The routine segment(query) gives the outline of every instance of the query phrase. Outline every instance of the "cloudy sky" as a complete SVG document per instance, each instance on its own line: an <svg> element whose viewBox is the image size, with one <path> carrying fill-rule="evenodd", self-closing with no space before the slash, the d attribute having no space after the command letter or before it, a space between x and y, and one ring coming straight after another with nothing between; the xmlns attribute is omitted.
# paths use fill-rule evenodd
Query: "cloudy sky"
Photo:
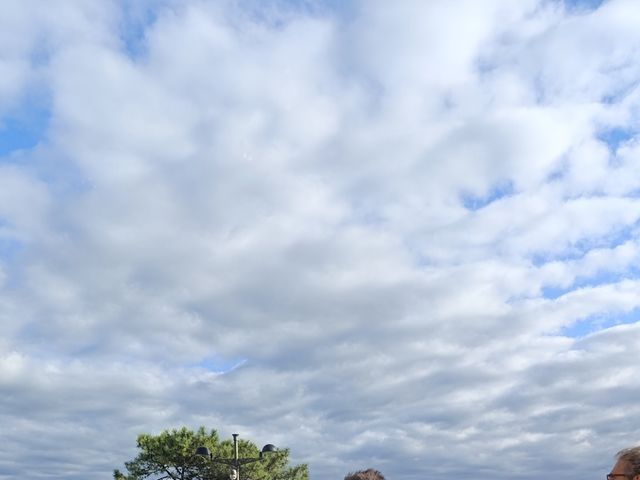
<svg viewBox="0 0 640 480"><path fill-rule="evenodd" d="M183 426L217 428L224 438L235 432L256 442L291 447L294 462L309 462L312 479L341 479L348 470L376 466L391 479L466 478L480 479L600 478L609 471L615 451L640 441L640 133L640 3L636 0L344 0L1 0L0 19L0 479L102 479L135 455L135 435Z"/></svg>

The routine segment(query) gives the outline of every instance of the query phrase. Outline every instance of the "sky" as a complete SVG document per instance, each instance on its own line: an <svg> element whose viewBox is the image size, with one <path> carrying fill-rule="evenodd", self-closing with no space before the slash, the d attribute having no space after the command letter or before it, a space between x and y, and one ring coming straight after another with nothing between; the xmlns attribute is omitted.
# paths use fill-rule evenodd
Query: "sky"
<svg viewBox="0 0 640 480"><path fill-rule="evenodd" d="M373 466L391 479L472 478L478 480L603 478L620 448L640 443L638 355L640 348L640 3L635 0L584 1L536 0L329 0L58 0L4 0L0 16L0 445L0 479L103 479L136 455L135 436L183 426L216 428L224 439L231 435L290 448L292 461L309 463L311 479L341 479L349 471Z"/></svg>

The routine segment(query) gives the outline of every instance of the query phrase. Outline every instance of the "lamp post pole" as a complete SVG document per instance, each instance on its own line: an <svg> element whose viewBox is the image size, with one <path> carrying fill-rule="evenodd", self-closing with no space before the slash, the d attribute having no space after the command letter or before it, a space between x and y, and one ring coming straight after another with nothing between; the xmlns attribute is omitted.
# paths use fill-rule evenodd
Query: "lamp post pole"
<svg viewBox="0 0 640 480"><path fill-rule="evenodd" d="M230 479L231 480L240 480L240 470L238 444L237 438L240 434L235 433L232 434L233 438L234 456L234 461L233 468L234 466L234 471L230 473ZM231 477L236 477L232 479Z"/></svg>
<svg viewBox="0 0 640 480"><path fill-rule="evenodd" d="M230 480L240 480L240 466L243 465L263 460L264 454L276 452L276 448L273 444L268 444L263 447L258 457L239 458L238 443L237 437L240 435L234 432L233 437L233 446L234 456L232 459L218 458L213 457L213 454L209 451L207 447L198 447L195 454L198 456L207 458L211 463L215 463L228 465L231 467Z"/></svg>

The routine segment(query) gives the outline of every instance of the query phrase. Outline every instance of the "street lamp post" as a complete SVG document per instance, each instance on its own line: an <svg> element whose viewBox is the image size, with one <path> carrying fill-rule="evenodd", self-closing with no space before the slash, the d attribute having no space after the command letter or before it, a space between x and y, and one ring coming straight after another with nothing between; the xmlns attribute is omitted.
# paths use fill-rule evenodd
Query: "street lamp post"
<svg viewBox="0 0 640 480"><path fill-rule="evenodd" d="M252 458L239 458L238 449L238 444L237 437L240 435L234 432L233 437L234 457L230 459L220 458L215 458L208 448L202 446L197 448L196 453L197 456L206 458L212 463L224 464L231 466L230 480L240 480L240 466L262 460L264 458L264 454L276 452L276 447L272 444L268 444L263 447L258 457Z"/></svg>

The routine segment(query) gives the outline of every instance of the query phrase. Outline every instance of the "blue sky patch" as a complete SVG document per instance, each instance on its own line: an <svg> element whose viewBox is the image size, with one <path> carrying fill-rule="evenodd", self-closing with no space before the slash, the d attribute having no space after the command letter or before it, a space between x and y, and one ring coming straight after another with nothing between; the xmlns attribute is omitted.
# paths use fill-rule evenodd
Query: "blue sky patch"
<svg viewBox="0 0 640 480"><path fill-rule="evenodd" d="M225 374L244 364L248 360L245 358L225 358L217 356L210 356L204 358L199 362L188 365L190 367L204 369L216 373Z"/></svg>
<svg viewBox="0 0 640 480"><path fill-rule="evenodd" d="M556 261L563 262L577 260L585 256L589 251L600 248L607 248L612 249L627 242L636 236L639 222L634 223L609 232L605 235L600 237L586 238L580 240L568 246L559 253L552 253L544 251L535 252L531 257L531 261L534 267L540 267L548 263Z"/></svg>
<svg viewBox="0 0 640 480"><path fill-rule="evenodd" d="M8 254L12 254L18 251L22 248L23 244L19 241L14 239L0 236L0 257Z"/></svg>
<svg viewBox="0 0 640 480"><path fill-rule="evenodd" d="M513 194L514 192L513 185L510 181L506 183L495 187L485 196L479 196L468 194L462 194L462 202L465 208L472 211L476 211L481 209L496 201Z"/></svg>
<svg viewBox="0 0 640 480"><path fill-rule="evenodd" d="M564 0L564 4L566 9L570 11L587 11L594 10L600 7L604 2L604 0Z"/></svg>
<svg viewBox="0 0 640 480"><path fill-rule="evenodd" d="M16 117L3 118L0 124L0 158L18 150L27 150L36 146L41 141L47 126L49 118L47 114L41 113L33 115L29 115L28 118Z"/></svg>
<svg viewBox="0 0 640 480"><path fill-rule="evenodd" d="M4 237L0 235L0 262L5 264L5 265L14 263L16 255L24 248L24 244L16 239L8 237ZM3 223L0 220L0 230Z"/></svg>
<svg viewBox="0 0 640 480"><path fill-rule="evenodd" d="M626 142L634 137L636 132L630 128L620 128L618 127L602 131L598 136L598 139L606 143L611 151L615 152L621 144Z"/></svg>
<svg viewBox="0 0 640 480"><path fill-rule="evenodd" d="M568 287L549 286L542 289L542 294L545 299L554 300L566 294L578 289L595 287L602 285L617 283L629 278L637 278L640 274L640 269L636 268L633 268L623 272L602 272L592 277L583 278L579 278L575 283Z"/></svg>
<svg viewBox="0 0 640 480"><path fill-rule="evenodd" d="M125 51L130 58L134 60L139 58L146 53L146 31L156 20L158 12L144 5L142 2L130 4L122 1L122 22L119 29L119 34L124 46Z"/></svg>
<svg viewBox="0 0 640 480"><path fill-rule="evenodd" d="M31 106L27 105L17 114L4 117L0 119L0 162L5 161L2 158L16 151L31 149L40 143L44 137L49 123L50 117L49 111L41 107L33 105Z"/></svg>
<svg viewBox="0 0 640 480"><path fill-rule="evenodd" d="M573 338L578 338L621 324L630 324L640 322L640 307L627 312L613 313L602 315L596 315L579 321L572 325L561 330L561 335Z"/></svg>
<svg viewBox="0 0 640 480"><path fill-rule="evenodd" d="M238 3L241 9L251 17L256 22L270 27L276 29L284 28L292 17L302 16L309 17L323 17L327 16L348 21L356 16L357 5L352 1L344 0L241 0Z"/></svg>

